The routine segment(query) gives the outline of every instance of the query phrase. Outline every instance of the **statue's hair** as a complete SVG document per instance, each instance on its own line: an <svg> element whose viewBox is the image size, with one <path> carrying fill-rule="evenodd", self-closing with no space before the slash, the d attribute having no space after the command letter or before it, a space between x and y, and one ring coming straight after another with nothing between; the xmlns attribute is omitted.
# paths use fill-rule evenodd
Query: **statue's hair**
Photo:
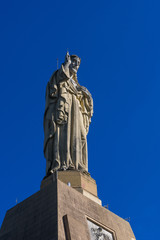
<svg viewBox="0 0 160 240"><path fill-rule="evenodd" d="M80 61L81 64L81 58L76 55L70 55L71 60L75 58L78 58Z"/></svg>

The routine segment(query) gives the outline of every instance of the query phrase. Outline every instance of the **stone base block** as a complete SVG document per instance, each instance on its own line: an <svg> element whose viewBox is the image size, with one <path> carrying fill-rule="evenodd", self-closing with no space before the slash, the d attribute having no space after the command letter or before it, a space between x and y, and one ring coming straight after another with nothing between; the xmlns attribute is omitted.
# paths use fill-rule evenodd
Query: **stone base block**
<svg viewBox="0 0 160 240"><path fill-rule="evenodd" d="M42 180L41 187L42 188L49 184L53 182L57 179L77 190L77 191L81 193L85 196L89 198L99 204L102 205L102 203L100 199L98 198L97 193L97 188L96 181L88 175L79 171L73 170L71 171L60 171L56 172L48 177L46 179Z"/></svg>
<svg viewBox="0 0 160 240"><path fill-rule="evenodd" d="M96 203L73 188L68 186L60 180L56 179L46 185L42 184L43 188L38 192L33 195L9 210L7 212L0 230L0 240L67 240L96 240L94 239L103 240L135 240L135 238L129 223L123 219Z"/></svg>

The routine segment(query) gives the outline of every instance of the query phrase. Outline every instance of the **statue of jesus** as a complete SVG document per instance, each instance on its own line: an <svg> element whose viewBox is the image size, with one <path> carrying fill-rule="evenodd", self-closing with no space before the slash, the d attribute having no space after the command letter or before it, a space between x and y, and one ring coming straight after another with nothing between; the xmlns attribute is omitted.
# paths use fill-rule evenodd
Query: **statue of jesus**
<svg viewBox="0 0 160 240"><path fill-rule="evenodd" d="M65 59L65 61L58 70L54 72L49 81L47 85L46 92L46 103L44 117L44 155L46 159L46 176L58 170L79 170L84 172L88 172L87 136L89 127L93 113L93 100L91 95L88 90L84 87L80 86L77 79L77 72L81 63L81 59L76 55L71 55L67 52Z"/></svg>

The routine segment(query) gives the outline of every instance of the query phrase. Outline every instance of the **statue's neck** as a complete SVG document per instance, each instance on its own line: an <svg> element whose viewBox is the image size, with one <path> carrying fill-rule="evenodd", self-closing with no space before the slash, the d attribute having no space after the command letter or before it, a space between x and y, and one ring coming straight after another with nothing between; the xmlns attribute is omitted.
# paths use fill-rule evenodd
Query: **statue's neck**
<svg viewBox="0 0 160 240"><path fill-rule="evenodd" d="M78 83L77 74L76 74L72 76L72 79L77 83Z"/></svg>

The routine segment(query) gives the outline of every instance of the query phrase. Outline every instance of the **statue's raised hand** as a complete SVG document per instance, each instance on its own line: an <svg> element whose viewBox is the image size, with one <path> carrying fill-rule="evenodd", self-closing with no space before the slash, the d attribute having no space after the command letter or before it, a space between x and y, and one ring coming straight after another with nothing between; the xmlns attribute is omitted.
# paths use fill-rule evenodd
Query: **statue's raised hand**
<svg viewBox="0 0 160 240"><path fill-rule="evenodd" d="M70 76L69 69L71 62L71 58L68 51L67 52L65 58L65 60L64 65L63 63L65 74L66 72L68 76Z"/></svg>
<svg viewBox="0 0 160 240"><path fill-rule="evenodd" d="M67 65L68 67L71 63L71 60L68 50L65 57L65 67Z"/></svg>

